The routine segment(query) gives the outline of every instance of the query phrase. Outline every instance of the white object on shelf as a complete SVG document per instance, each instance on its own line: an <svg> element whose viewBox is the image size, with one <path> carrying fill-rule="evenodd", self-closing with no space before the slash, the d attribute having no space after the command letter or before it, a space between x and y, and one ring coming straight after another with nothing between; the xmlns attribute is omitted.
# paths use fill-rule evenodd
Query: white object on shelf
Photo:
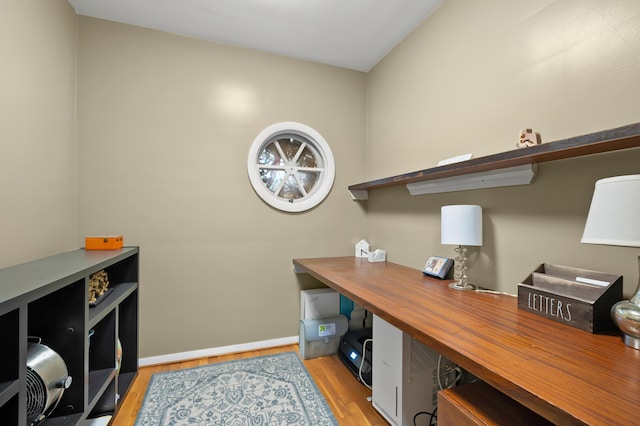
<svg viewBox="0 0 640 426"><path fill-rule="evenodd" d="M536 132L531 129L523 129L519 134L519 140L515 147L519 148L523 148L530 147L536 145L541 144L541 139L540 134Z"/></svg>
<svg viewBox="0 0 640 426"><path fill-rule="evenodd" d="M446 159L441 160L438 164L438 166L442 166L446 165L460 162L468 160L472 158L474 154L470 153L466 153L468 154L464 154Z"/></svg>
<svg viewBox="0 0 640 426"><path fill-rule="evenodd" d="M378 249L374 251L369 253L368 257L368 261L373 263L374 262L382 262L386 261L386 251L381 249Z"/></svg>
<svg viewBox="0 0 640 426"><path fill-rule="evenodd" d="M355 257L362 257L367 258L369 254L370 250L370 246L369 242L365 239L361 239L355 246Z"/></svg>

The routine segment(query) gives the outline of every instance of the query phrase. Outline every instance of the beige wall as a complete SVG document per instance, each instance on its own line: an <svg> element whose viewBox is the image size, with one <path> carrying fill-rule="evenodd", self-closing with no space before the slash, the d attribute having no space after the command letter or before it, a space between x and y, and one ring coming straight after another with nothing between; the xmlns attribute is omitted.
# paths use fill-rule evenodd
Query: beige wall
<svg viewBox="0 0 640 426"><path fill-rule="evenodd" d="M299 289L320 284L292 272L292 258L351 254L353 245L364 235L364 212L352 202L345 187L364 176L365 74L89 18L80 18L78 80L78 234L124 234L125 244L141 245L140 349L145 357L298 335ZM289 214L272 209L255 194L249 182L246 166L248 151L255 137L267 126L280 121L299 121L319 131L331 146L338 167L333 191L322 204L307 213Z"/></svg>
<svg viewBox="0 0 640 426"><path fill-rule="evenodd" d="M542 261L623 273L627 295L637 283L637 249L590 246L579 243L594 183L599 177L638 172L639 150L543 164L534 185L413 197L402 187L372 191L368 203L352 203L345 189L349 184L430 167L441 159L468 152L479 156L513 149L519 129L531 126L549 141L637 122L640 110L640 11L636 1L495 1L449 0L368 75L87 18L77 18L65 0L33 2L5 1L0 19L0 84L2 209L0 267L82 246L86 234L123 233L127 244L141 246L141 353L144 357L297 335L298 289L320 285L309 277L291 272L292 257L350 255L355 241L367 236L375 248L387 248L389 260L419 268L430 254L453 255L453 247L439 245L439 208L444 204L477 203L484 207L485 245L471 252L471 278L487 287L515 293L517 283ZM338 162L334 190L320 207L304 214L286 214L271 209L253 193L244 168L250 143L265 126L288 119L314 126L328 141ZM75 122L76 82L78 118Z"/></svg>
<svg viewBox="0 0 640 426"><path fill-rule="evenodd" d="M470 152L477 157L514 149L519 130L532 127L547 142L638 122L640 115L640 4L636 1L563 1L495 0L481 3L473 0L448 0L368 75L367 180L433 167L439 160ZM638 280L637 249L585 245L579 244L595 181L603 177L640 172L639 150L543 164L533 185L411 197L403 186L371 192L367 205L368 231L372 244L387 249L389 260L421 269L430 254L454 257L453 247L439 244L440 206L450 204L480 204L484 209L484 246L471 250L470 278L483 286L515 294L519 283L540 263L547 262L624 274L625 294L632 292Z"/></svg>
<svg viewBox="0 0 640 426"><path fill-rule="evenodd" d="M0 267L7 266L75 248L75 182L74 178L75 76L77 21L75 13L65 0L39 1L5 0L0 8L0 128L0 235L3 243L0 247Z"/></svg>

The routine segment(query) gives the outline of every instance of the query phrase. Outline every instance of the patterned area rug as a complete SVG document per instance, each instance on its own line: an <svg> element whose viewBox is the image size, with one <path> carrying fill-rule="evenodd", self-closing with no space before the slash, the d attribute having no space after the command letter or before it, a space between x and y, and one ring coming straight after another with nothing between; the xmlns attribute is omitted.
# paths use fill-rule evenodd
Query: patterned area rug
<svg viewBox="0 0 640 426"><path fill-rule="evenodd" d="M135 426L223 425L227 426L294 425L338 425L327 403L296 353L288 352L279 354L221 363L187 369L154 374L149 383L142 407L138 414Z"/></svg>

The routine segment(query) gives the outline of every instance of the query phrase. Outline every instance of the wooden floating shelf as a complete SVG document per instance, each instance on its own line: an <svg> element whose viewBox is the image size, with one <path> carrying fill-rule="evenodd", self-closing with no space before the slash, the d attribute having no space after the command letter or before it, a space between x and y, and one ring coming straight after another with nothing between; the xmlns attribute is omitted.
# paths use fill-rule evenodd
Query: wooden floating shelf
<svg viewBox="0 0 640 426"><path fill-rule="evenodd" d="M455 163L352 185L348 187L354 199L366 199L368 191L383 188L441 179L512 168L527 165L572 158L632 148L640 147L640 122L630 125L570 138L472 159Z"/></svg>

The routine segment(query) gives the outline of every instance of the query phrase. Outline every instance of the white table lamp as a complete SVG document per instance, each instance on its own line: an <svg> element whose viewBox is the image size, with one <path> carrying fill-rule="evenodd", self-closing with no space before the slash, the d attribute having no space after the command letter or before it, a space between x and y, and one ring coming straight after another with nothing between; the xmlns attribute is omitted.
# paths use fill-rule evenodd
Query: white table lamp
<svg viewBox="0 0 640 426"><path fill-rule="evenodd" d="M475 205L450 205L441 207L441 244L457 245L456 250L457 256L455 260L454 273L455 283L450 284L450 287L459 290L471 290L476 288L467 282L466 249L464 246L482 246L482 207Z"/></svg>
<svg viewBox="0 0 640 426"><path fill-rule="evenodd" d="M630 175L601 179L596 182L591 205L581 242L585 243L621 246L640 247L640 175ZM625 344L636 349L640 349L640 283L634 295L629 301L625 300L617 303L612 307L611 314L614 321L623 333ZM640 270L640 255L638 261Z"/></svg>

